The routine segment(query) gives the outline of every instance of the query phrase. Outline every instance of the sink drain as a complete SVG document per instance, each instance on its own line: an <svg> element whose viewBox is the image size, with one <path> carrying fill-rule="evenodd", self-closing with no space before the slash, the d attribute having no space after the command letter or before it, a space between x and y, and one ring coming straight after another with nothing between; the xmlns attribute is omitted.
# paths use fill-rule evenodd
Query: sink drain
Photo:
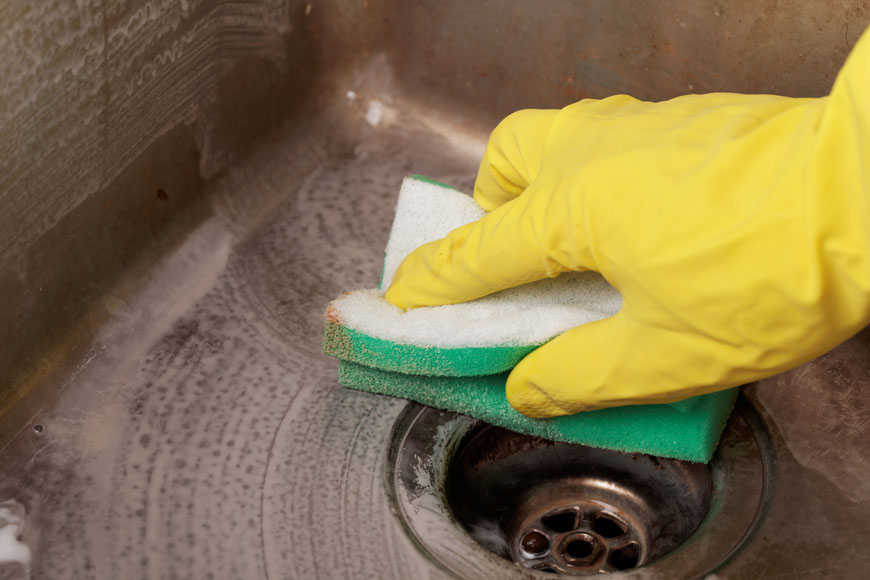
<svg viewBox="0 0 870 580"><path fill-rule="evenodd" d="M410 404L395 426L387 476L394 509L412 540L433 560L461 578L545 578L554 574L578 576L632 570L632 578L696 578L712 572L749 541L766 508L773 480L772 446L763 422L752 405L741 399L724 433L714 460L708 465L552 442L507 431L470 418Z"/></svg>
<svg viewBox="0 0 870 580"><path fill-rule="evenodd" d="M446 486L447 501L459 522L483 545L492 544L490 534L478 534L476 530L502 529L508 549L500 542L488 546L494 552L527 568L570 575L596 574L630 569L646 563L669 552L689 537L700 524L711 506L713 483L710 468L700 464L554 442L519 434L496 427L482 426L469 432L457 448L451 461Z"/></svg>
<svg viewBox="0 0 870 580"><path fill-rule="evenodd" d="M603 502L587 501L577 501L577 497L594 492L593 490L577 490L568 497L555 503L560 507L543 506L544 513L539 515L534 507L524 507L531 514L517 527L511 546L511 555L515 561L526 567L540 570L567 573L613 571L636 567L642 560L646 537L631 520L623 515L617 516L619 510Z"/></svg>

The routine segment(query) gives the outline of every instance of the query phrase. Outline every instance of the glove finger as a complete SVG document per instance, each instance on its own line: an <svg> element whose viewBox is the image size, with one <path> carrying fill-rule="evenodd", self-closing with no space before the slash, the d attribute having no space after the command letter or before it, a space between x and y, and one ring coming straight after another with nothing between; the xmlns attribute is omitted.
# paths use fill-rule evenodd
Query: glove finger
<svg viewBox="0 0 870 580"><path fill-rule="evenodd" d="M518 196L527 188L539 171L545 142L557 114L559 110L544 110L528 109L513 113L500 122L491 135L479 168L474 188L474 199L485 211L491 211Z"/></svg>
<svg viewBox="0 0 870 580"><path fill-rule="evenodd" d="M557 337L525 357L510 374L506 386L506 394L511 405L522 414L536 418L545 418L628 404L668 403L742 384L760 378L758 367L746 359L753 354L700 336L639 324L622 311L612 317L580 326Z"/></svg>
<svg viewBox="0 0 870 580"><path fill-rule="evenodd" d="M388 301L402 308L449 304L471 300L511 287L574 270L584 270L593 268L591 253L586 243L587 237L578 229L583 220L575 219L576 210L569 195L554 196L547 191L538 191L533 183L523 195L501 206L477 221L454 230L444 238L424 245L408 255L399 267L385 296Z"/></svg>

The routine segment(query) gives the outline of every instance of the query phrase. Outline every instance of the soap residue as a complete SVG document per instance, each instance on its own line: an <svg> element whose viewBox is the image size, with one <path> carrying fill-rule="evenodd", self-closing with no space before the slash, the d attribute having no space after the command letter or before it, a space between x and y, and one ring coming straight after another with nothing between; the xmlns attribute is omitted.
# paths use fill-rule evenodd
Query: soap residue
<svg viewBox="0 0 870 580"><path fill-rule="evenodd" d="M374 100L369 103L365 116L366 121L373 126L377 126L381 122L384 112L384 105L380 101Z"/></svg>
<svg viewBox="0 0 870 580"><path fill-rule="evenodd" d="M18 562L28 568L30 563L31 555L29 548L19 540L24 524L24 507L13 499L0 502L0 563L9 562Z"/></svg>

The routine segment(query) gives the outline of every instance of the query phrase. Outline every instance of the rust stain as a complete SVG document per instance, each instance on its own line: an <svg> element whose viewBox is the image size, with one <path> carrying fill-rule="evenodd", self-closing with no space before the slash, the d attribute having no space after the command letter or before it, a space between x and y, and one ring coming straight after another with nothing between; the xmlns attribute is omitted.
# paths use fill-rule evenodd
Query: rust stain
<svg viewBox="0 0 870 580"><path fill-rule="evenodd" d="M327 321L336 324L344 324L337 310L331 303L327 308L324 316Z"/></svg>

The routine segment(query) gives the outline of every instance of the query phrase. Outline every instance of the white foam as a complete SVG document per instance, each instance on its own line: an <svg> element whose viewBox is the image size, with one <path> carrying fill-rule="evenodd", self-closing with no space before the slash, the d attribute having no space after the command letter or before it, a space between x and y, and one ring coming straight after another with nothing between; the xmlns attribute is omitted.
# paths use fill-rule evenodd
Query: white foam
<svg viewBox="0 0 870 580"><path fill-rule="evenodd" d="M453 229L480 218L486 213L468 196L457 191L407 177L402 184L393 225L385 254L384 274L380 289L362 290L350 293L333 302L332 306L345 325L368 335L399 343L444 347L481 347L497 345L525 345L542 343L571 328L615 314L621 307L621 295L598 274L593 272L571 273L509 289L468 303L415 309L404 312L383 299L383 290L387 288L403 258L422 244L442 238Z"/></svg>
<svg viewBox="0 0 870 580"><path fill-rule="evenodd" d="M373 126L377 126L382 120L384 113L384 106L380 101L374 100L369 103L365 116L366 121Z"/></svg>
<svg viewBox="0 0 870 580"><path fill-rule="evenodd" d="M0 562L19 562L27 568L31 558L30 550L26 545L18 540L23 528L23 519L22 515L23 509L18 503L12 500L0 502Z"/></svg>

